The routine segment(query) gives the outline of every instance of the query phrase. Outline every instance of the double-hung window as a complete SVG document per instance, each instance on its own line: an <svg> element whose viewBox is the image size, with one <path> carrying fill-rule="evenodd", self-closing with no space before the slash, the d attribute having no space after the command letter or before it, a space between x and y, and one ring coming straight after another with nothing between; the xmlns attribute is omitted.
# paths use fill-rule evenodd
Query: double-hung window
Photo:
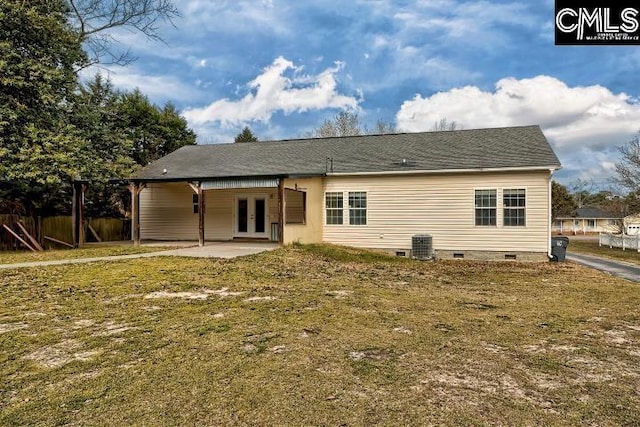
<svg viewBox="0 0 640 427"><path fill-rule="evenodd" d="M503 222L504 226L526 226L526 193L524 189L503 189Z"/></svg>
<svg viewBox="0 0 640 427"><path fill-rule="evenodd" d="M325 195L326 225L343 225L343 192L326 192Z"/></svg>
<svg viewBox="0 0 640 427"><path fill-rule="evenodd" d="M475 226L496 226L497 196L497 190L493 189L489 189L485 190L475 190Z"/></svg>
<svg viewBox="0 0 640 427"><path fill-rule="evenodd" d="M349 212L349 225L367 225L367 192L348 192Z"/></svg>

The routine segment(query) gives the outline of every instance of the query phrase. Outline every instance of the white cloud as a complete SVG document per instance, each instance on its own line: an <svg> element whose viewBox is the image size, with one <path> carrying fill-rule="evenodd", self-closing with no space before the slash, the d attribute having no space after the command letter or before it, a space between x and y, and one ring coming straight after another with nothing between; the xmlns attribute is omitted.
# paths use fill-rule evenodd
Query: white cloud
<svg viewBox="0 0 640 427"><path fill-rule="evenodd" d="M336 75L343 67L343 63L337 63L335 67L329 68L317 75L301 75L302 67L296 66L290 61L282 57L278 57L272 64L264 69L262 73L249 83L250 93L238 100L220 99L203 108L195 108L184 110L184 115L192 125L201 125L211 122L218 122L223 125L234 125L250 121L268 122L274 113L280 111L286 114L331 108L358 108L358 99L338 93ZM284 74L292 69L294 77L288 77Z"/></svg>
<svg viewBox="0 0 640 427"><path fill-rule="evenodd" d="M181 25L185 24L194 31L234 33L242 34L253 33L257 30L274 34L285 35L291 32L285 14L288 8L276 5L272 0L258 2L251 0L223 0L219 1L203 0L188 0L180 7L184 15Z"/></svg>
<svg viewBox="0 0 640 427"><path fill-rule="evenodd" d="M505 78L498 81L494 92L483 91L475 86L456 88L424 98L420 95L403 103L397 115L398 126L403 129L414 131L429 129L436 120L445 117L449 120L454 120L468 128L540 124L549 137L553 137L558 147L571 145L578 141L592 147L607 145L603 139L628 136L636 131L640 122L640 104L624 93L615 94L603 86L570 87L558 79L547 76L538 76L530 79Z"/></svg>
<svg viewBox="0 0 640 427"><path fill-rule="evenodd" d="M433 94L427 98L417 94L413 99L404 102L396 116L398 128L407 131L423 131L431 129L436 121L445 118L450 121L455 121L465 128L483 128L539 124L556 150L566 167L576 170L585 170L594 173L589 167L597 167L599 174L604 175L611 172L612 156L616 147L626 142L640 127L640 103L624 93L616 94L600 85L570 87L556 78L541 75L530 79L505 78L498 81L494 92L484 91L475 86L467 86Z"/></svg>
<svg viewBox="0 0 640 427"><path fill-rule="evenodd" d="M82 79L91 79L97 73L101 73L105 75L109 78L116 88L122 89L130 91L137 88L144 94L150 98L152 102L160 103L168 101L186 101L191 100L199 95L195 88L181 80L178 76L170 75L151 75L133 66L126 67L111 66L113 67L95 66L85 69L81 74Z"/></svg>

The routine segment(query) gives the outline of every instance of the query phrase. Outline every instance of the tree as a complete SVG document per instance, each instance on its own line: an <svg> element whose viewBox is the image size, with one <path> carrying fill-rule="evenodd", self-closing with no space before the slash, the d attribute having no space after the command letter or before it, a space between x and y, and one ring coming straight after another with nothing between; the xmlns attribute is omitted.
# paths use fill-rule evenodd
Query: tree
<svg viewBox="0 0 640 427"><path fill-rule="evenodd" d="M390 122L385 122L382 120L378 120L374 128L370 130L367 129L365 133L370 134L382 135L383 134L392 134L398 132L394 124Z"/></svg>
<svg viewBox="0 0 640 427"><path fill-rule="evenodd" d="M87 62L77 34L68 22L68 9L64 0L43 0L30 2L15 0L2 0L0 4L0 95L0 141L0 198L23 204L27 212L44 211L56 208L50 203L69 190L71 180L82 172L84 158L75 154L83 151L85 142L68 122L67 106L72 98L76 83L75 70Z"/></svg>
<svg viewBox="0 0 640 427"><path fill-rule="evenodd" d="M321 126L313 130L305 136L319 138L353 136L379 134L395 133L396 130L393 124L378 120L375 127L371 130L361 123L358 114L348 110L339 113L331 119L325 120Z"/></svg>
<svg viewBox="0 0 640 427"><path fill-rule="evenodd" d="M151 156L156 159L168 154L183 146L196 144L196 135L194 131L188 127L186 119L180 115L176 108L172 103L168 102L159 111L158 126L157 128L159 137L163 140L157 151Z"/></svg>
<svg viewBox="0 0 640 427"><path fill-rule="evenodd" d="M560 216L573 216L575 213L576 205L574 199L568 191L566 187L552 180L552 217L556 218Z"/></svg>
<svg viewBox="0 0 640 427"><path fill-rule="evenodd" d="M101 74L97 74L93 79L80 86L73 103L72 122L87 142L87 148L91 154L87 156L86 168L82 177L90 181L89 190L86 195L85 207L87 216L100 217L110 217L119 216L122 205L122 189L118 186L109 183L111 179L126 178L134 172L136 165L132 157L133 144L122 126L122 121L118 108L122 93L115 90L110 80L103 78Z"/></svg>
<svg viewBox="0 0 640 427"><path fill-rule="evenodd" d="M589 205L593 203L594 199L592 194L596 186L594 180L588 180L578 179L572 183L569 188L577 208L582 208Z"/></svg>
<svg viewBox="0 0 640 427"><path fill-rule="evenodd" d="M443 118L438 121L436 121L431 129L431 131L452 131L462 129L462 127L458 125L459 124L455 121L448 122L447 118Z"/></svg>
<svg viewBox="0 0 640 427"><path fill-rule="evenodd" d="M258 139L253 133L248 126L245 126L241 132L237 135L236 136L234 140L235 143L250 142L256 142L259 140Z"/></svg>
<svg viewBox="0 0 640 427"><path fill-rule="evenodd" d="M194 132L188 128L186 120L180 116L172 104L167 104L161 109L151 103L146 95L136 89L132 92L123 94L120 98L117 108L120 125L133 144L131 156L137 164L144 166L150 163L182 146L195 144L196 136Z"/></svg>
<svg viewBox="0 0 640 427"><path fill-rule="evenodd" d="M120 27L135 32L140 32L149 39L164 42L158 31L161 23L168 22L173 24L173 19L180 16L178 9L174 6L171 0L68 0L71 11L70 20L75 27L80 39L85 45L89 52L90 60L88 64L104 63L111 64L126 65L135 60L130 51L118 52L114 45L117 40L113 30Z"/></svg>
<svg viewBox="0 0 640 427"><path fill-rule="evenodd" d="M640 132L638 132L632 139L622 146L618 147L621 154L620 161L615 164L616 174L616 178L614 178L614 182L623 187L633 192L636 192L640 190Z"/></svg>

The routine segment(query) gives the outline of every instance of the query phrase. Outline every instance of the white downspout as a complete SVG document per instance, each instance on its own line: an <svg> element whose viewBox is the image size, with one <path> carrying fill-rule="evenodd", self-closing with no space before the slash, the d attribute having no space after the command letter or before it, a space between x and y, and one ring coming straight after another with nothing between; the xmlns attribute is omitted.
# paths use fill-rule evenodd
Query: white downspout
<svg viewBox="0 0 640 427"><path fill-rule="evenodd" d="M552 181L553 169L551 169L548 181L548 238L547 236L548 256L550 260L552 256L551 250L552 251L551 241L552 235L551 231L552 223Z"/></svg>

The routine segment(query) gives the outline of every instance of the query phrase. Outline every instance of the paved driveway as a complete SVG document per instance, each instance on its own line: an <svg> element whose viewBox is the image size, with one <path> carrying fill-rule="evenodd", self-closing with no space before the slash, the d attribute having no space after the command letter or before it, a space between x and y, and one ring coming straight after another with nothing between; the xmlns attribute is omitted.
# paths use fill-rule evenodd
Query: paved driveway
<svg viewBox="0 0 640 427"><path fill-rule="evenodd" d="M231 242L207 242L204 247L192 246L182 247L182 248L137 254L122 255L101 257L70 259L29 262L9 264L0 264L0 269L4 269L34 267L70 264L79 264L100 261L112 261L160 256L177 256L207 258L232 258L256 254L262 252L275 249L279 247L277 243Z"/></svg>
<svg viewBox="0 0 640 427"><path fill-rule="evenodd" d="M636 282L640 282L640 267L636 265L620 261L616 261L588 255L572 253L567 253L566 259L570 260L589 267L593 268Z"/></svg>

